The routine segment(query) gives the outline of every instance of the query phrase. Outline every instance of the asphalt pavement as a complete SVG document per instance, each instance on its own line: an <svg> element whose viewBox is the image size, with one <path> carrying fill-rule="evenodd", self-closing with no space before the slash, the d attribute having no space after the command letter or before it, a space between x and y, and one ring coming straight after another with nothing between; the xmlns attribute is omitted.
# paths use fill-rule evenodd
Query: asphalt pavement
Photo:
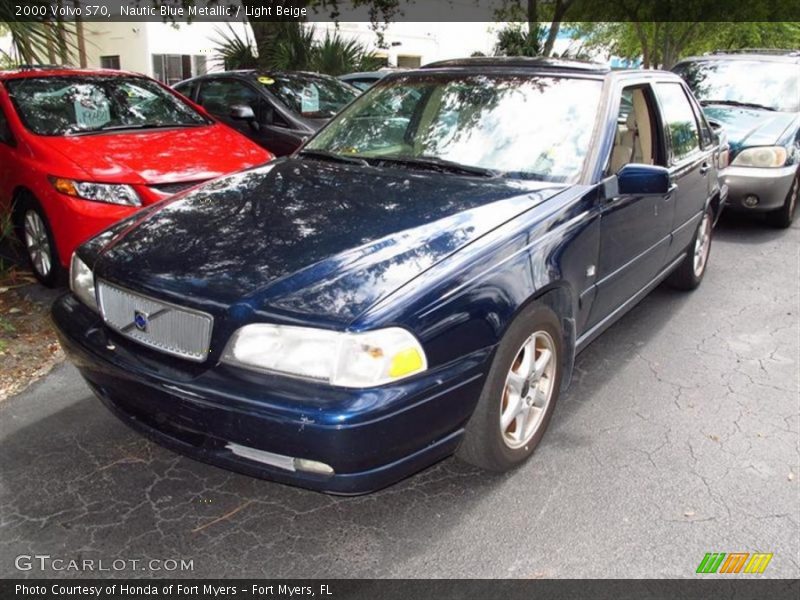
<svg viewBox="0 0 800 600"><path fill-rule="evenodd" d="M574 383L560 401L545 439L531 460L511 474L490 475L451 458L382 492L354 498L333 497L241 476L179 456L139 437L105 410L69 364L64 364L26 391L0 404L0 577L162 576L181 577L523 577L691 577L707 552L766 552L774 555L763 576L800 578L800 226L781 232L749 220L725 218L717 229L706 279L700 289L686 295L661 286L579 356ZM101 561L106 571L75 570L68 561ZM179 560L191 561L192 570L171 570Z"/></svg>

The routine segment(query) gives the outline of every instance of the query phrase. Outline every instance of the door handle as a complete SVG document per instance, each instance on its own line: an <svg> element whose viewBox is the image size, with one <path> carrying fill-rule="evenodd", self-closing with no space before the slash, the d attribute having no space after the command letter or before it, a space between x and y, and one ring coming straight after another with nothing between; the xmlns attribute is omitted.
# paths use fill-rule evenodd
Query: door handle
<svg viewBox="0 0 800 600"><path fill-rule="evenodd" d="M667 193L664 196L664 200L670 200L675 191L678 187L677 183L672 183L668 189Z"/></svg>
<svg viewBox="0 0 800 600"><path fill-rule="evenodd" d="M709 172L711 168L708 163L702 163L704 164L700 167L699 171L701 175L705 175Z"/></svg>

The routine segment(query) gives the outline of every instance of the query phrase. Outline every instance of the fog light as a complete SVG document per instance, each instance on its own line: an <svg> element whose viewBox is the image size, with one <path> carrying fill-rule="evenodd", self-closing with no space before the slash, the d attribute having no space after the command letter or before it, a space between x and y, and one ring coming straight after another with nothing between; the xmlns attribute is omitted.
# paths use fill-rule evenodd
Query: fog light
<svg viewBox="0 0 800 600"><path fill-rule="evenodd" d="M755 195L751 194L746 196L743 200L743 205L749 208L753 208L759 204L759 198Z"/></svg>
<svg viewBox="0 0 800 600"><path fill-rule="evenodd" d="M300 471L304 471L324 475L333 475L334 471L332 467L324 463L307 459L295 458L294 463L295 468Z"/></svg>

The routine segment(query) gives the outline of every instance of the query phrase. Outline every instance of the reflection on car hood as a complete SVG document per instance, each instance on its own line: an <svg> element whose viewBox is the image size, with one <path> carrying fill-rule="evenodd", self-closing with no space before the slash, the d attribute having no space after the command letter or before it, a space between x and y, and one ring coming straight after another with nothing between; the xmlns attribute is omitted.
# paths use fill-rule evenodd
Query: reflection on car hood
<svg viewBox="0 0 800 600"><path fill-rule="evenodd" d="M47 137L45 143L63 154L84 170L91 181L135 184L155 184L205 180L264 163L269 158L266 152L243 136L223 125L217 124L208 127L140 130L91 135Z"/></svg>
<svg viewBox="0 0 800 600"><path fill-rule="evenodd" d="M795 113L777 112L751 108L725 106L711 104L704 108L704 112L710 120L718 122L723 126L728 136L732 156L745 147L774 145L781 139L782 135L793 122L799 118Z"/></svg>
<svg viewBox="0 0 800 600"><path fill-rule="evenodd" d="M139 291L172 300L219 313L238 303L238 311L255 311L332 323L347 323L378 300L485 233L558 192L563 186L531 182L454 176L445 174L329 163L291 157L224 178L166 202L112 240L97 263L97 274Z"/></svg>

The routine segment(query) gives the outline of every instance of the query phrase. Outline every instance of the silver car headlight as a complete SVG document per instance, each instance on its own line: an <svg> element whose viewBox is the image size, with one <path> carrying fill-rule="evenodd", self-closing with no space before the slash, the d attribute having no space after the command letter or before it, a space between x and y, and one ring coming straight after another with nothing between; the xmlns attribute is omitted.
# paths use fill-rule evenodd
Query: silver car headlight
<svg viewBox="0 0 800 600"><path fill-rule="evenodd" d="M292 326L265 324L251 324L237 330L229 341L222 357L223 362L249 369L313 379L344 387L355 388L373 387L402 379L423 371L427 368L427 360L423 349L415 337L405 329L395 327L360 333L350 333Z"/></svg>
<svg viewBox="0 0 800 600"><path fill-rule="evenodd" d="M94 311L99 311L96 298L94 276L92 271L84 261L80 259L76 253L73 253L70 268L70 288L75 296Z"/></svg>
<svg viewBox="0 0 800 600"><path fill-rule="evenodd" d="M787 149L781 146L750 147L741 151L732 162L732 166L765 168L781 167L786 164L787 156Z"/></svg>
<svg viewBox="0 0 800 600"><path fill-rule="evenodd" d="M142 204L137 192L128 184L112 184L77 181L58 177L51 177L50 180L55 189L59 192L67 195L88 200L113 204L138 207Z"/></svg>

